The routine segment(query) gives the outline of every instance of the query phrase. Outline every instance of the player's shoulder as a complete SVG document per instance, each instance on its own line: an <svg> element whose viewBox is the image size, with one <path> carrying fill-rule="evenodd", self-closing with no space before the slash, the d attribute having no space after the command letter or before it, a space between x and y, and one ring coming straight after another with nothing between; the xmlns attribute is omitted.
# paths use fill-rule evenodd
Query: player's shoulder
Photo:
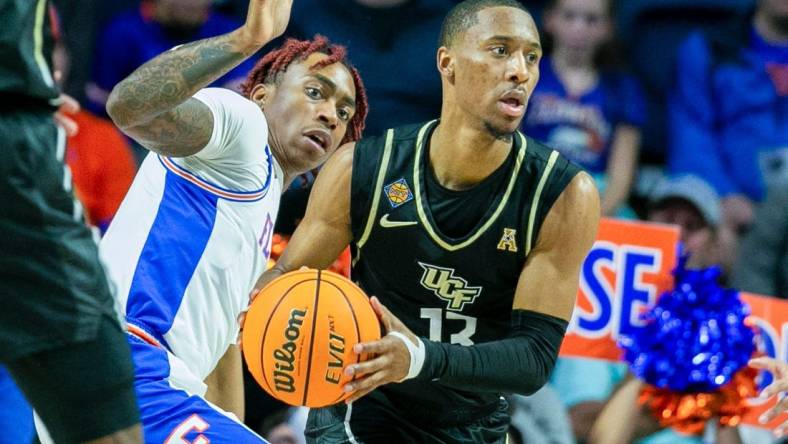
<svg viewBox="0 0 788 444"><path fill-rule="evenodd" d="M549 194L554 194L556 197L566 189L576 176L584 172L583 168L571 161L557 150L545 144L525 135L526 145L526 152L524 161L525 165L525 170L540 177L546 174L548 179L545 184L546 190L554 190Z"/></svg>
<svg viewBox="0 0 788 444"><path fill-rule="evenodd" d="M237 110L241 112L249 112L255 115L259 115L264 118L262 111L258 105L235 91L226 88L212 87L207 87L198 91L193 97L206 104L210 108L221 107L226 109Z"/></svg>
<svg viewBox="0 0 788 444"><path fill-rule="evenodd" d="M418 136L423 128L431 122L420 122L422 123L404 125L390 128L378 134L370 136L365 136L356 143L354 156L355 156L354 166L362 168L368 167L372 168L383 159L385 152L389 151L395 153L396 158L407 158L414 148Z"/></svg>
<svg viewBox="0 0 788 444"><path fill-rule="evenodd" d="M374 146L384 144L391 133L393 143L395 142L405 141L416 138L420 129L428 122L422 122L420 123L403 125L389 128L375 134L370 135L366 135L356 144L370 145Z"/></svg>
<svg viewBox="0 0 788 444"><path fill-rule="evenodd" d="M211 140L198 157L209 158L245 156L244 154L260 153L259 146L262 141L268 141L268 126L265 114L257 104L235 92L224 88L204 88L196 93L193 97L208 107L213 117L213 128Z"/></svg>
<svg viewBox="0 0 788 444"><path fill-rule="evenodd" d="M426 127L437 121L434 120L432 121L421 122L417 123L404 125L392 128L395 142L408 141L415 140L418 136L421 131Z"/></svg>
<svg viewBox="0 0 788 444"><path fill-rule="evenodd" d="M533 138L526 135L523 135L526 142L526 161L532 161L544 164L551 162L550 158L554 158L553 162L559 161L564 162L570 162L567 158L557 150Z"/></svg>

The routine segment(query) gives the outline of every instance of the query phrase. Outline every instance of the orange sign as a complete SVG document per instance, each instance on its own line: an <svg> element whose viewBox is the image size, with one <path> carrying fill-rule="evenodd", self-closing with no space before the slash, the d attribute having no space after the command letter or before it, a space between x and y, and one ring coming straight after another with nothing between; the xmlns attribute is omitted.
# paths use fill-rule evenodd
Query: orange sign
<svg viewBox="0 0 788 444"><path fill-rule="evenodd" d="M600 226L598 238L582 266L578 299L568 332L561 349L561 355L581 356L612 360L618 360L622 353L615 342L619 337L644 324L637 317L648 307L654 304L658 296L672 285L671 272L676 264L679 230L671 226L604 219Z"/></svg>

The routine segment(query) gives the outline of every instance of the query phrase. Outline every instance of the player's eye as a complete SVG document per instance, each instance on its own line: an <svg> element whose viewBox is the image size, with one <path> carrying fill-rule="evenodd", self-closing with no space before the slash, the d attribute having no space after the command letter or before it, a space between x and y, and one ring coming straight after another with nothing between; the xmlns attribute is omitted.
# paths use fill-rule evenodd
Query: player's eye
<svg viewBox="0 0 788 444"><path fill-rule="evenodd" d="M345 121L349 121L351 116L351 114L349 110L345 108L340 108L337 112L338 117L342 120Z"/></svg>
<svg viewBox="0 0 788 444"><path fill-rule="evenodd" d="M538 54L534 53L530 53L526 55L526 59L527 63L532 64L534 64L538 62L539 58Z"/></svg>
<svg viewBox="0 0 788 444"><path fill-rule="evenodd" d="M322 93L319 89L312 87L306 87L305 90L306 95L312 99L317 100L322 99L323 97Z"/></svg>
<svg viewBox="0 0 788 444"><path fill-rule="evenodd" d="M492 47L491 50L494 54L498 56L502 56L507 54L507 51L505 47L503 46L494 46L496 47Z"/></svg>

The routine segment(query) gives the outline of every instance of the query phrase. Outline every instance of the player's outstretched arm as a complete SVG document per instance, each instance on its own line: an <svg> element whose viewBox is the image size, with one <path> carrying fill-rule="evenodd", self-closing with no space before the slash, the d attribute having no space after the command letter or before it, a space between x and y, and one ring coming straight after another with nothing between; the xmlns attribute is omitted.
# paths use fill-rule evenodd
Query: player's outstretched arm
<svg viewBox="0 0 788 444"><path fill-rule="evenodd" d="M213 126L213 116L208 107L191 96L235 67L270 41L283 33L288 23L293 0L250 0L247 18L243 26L227 34L178 46L158 56L137 69L114 88L107 103L107 111L117 126L127 134L152 151L169 156L186 156L194 154L203 148L210 140Z"/></svg>
<svg viewBox="0 0 788 444"><path fill-rule="evenodd" d="M286 248L274 267L262 275L255 286L255 293L276 277L304 266L317 269L324 269L334 262L341 253L349 244L352 239L350 220L350 201L353 158L355 142L341 146L329 159L319 173L311 191L305 215L289 241Z"/></svg>
<svg viewBox="0 0 788 444"><path fill-rule="evenodd" d="M555 363L565 331L572 313L577 292L581 265L596 237L600 215L600 199L592 178L581 172L570 183L552 207L541 229L534 249L529 256L519 279L514 298L510 334L504 339L468 346L449 344L418 338L376 300L372 304L382 321L387 335L377 341L357 345L354 350L358 353L373 353L377 357L363 363L349 365L346 374L362 377L346 385L346 390L357 392L348 401L357 399L380 385L413 378L471 391L531 394L544 385Z"/></svg>

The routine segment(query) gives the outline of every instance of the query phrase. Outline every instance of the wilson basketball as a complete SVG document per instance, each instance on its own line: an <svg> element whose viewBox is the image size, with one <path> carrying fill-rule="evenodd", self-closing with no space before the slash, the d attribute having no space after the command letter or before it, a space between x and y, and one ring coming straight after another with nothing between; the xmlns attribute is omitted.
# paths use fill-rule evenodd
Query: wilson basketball
<svg viewBox="0 0 788 444"><path fill-rule="evenodd" d="M380 324L365 293L351 281L333 272L318 270L300 270L287 273L272 281L257 294L248 311L242 336L243 352L248 368L255 379L270 395L290 405L314 407L323 407L337 403L351 395L342 391L344 384L352 379L343 373L347 365L367 360L367 356L353 353L355 343L372 341L381 338Z"/></svg>

